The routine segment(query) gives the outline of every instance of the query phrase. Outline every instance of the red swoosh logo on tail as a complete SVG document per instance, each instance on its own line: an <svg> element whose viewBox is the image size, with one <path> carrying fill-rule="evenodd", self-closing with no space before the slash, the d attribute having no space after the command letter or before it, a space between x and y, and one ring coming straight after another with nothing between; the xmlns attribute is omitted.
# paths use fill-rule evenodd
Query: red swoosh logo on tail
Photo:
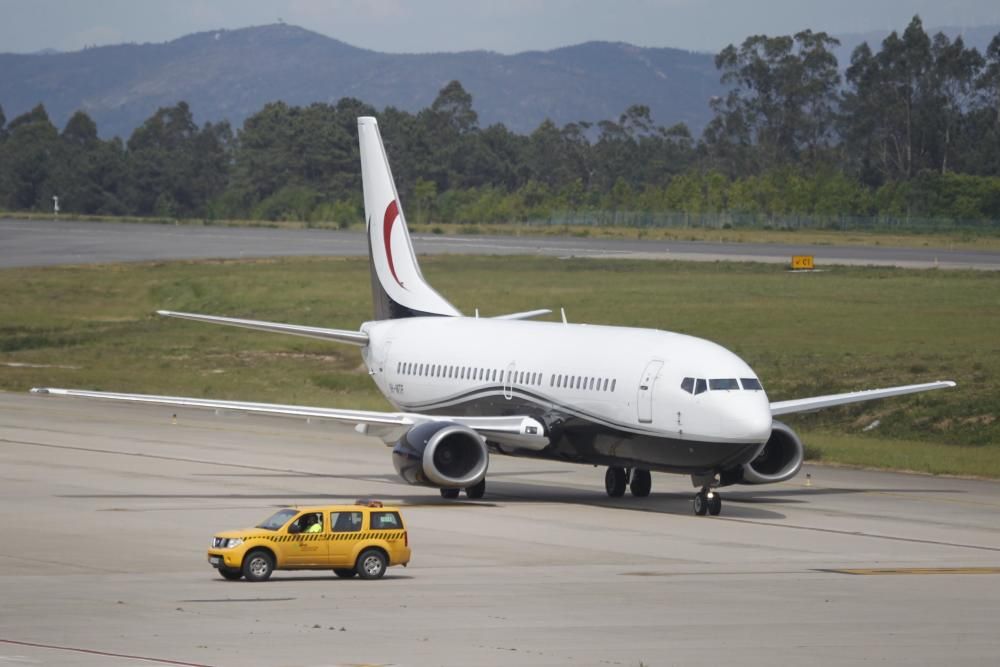
<svg viewBox="0 0 1000 667"><path fill-rule="evenodd" d="M402 288L406 289L397 276L394 266L391 247L391 233L393 224L398 217L398 206L395 199L388 206L384 214L383 229L383 238L386 255L390 271L393 277Z"/></svg>

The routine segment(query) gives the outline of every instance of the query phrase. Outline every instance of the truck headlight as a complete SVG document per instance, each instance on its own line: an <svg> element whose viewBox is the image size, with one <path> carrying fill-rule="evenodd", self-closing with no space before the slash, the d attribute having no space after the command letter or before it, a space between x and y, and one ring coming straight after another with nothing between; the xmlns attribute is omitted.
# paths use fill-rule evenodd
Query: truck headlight
<svg viewBox="0 0 1000 667"><path fill-rule="evenodd" d="M232 548L241 545L245 541L241 538L217 538L213 538L212 545L213 548Z"/></svg>

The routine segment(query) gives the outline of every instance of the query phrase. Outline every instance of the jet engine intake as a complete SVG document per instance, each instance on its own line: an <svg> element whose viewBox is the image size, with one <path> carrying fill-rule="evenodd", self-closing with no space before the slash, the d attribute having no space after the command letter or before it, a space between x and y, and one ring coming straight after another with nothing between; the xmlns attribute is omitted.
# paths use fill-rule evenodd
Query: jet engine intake
<svg viewBox="0 0 1000 667"><path fill-rule="evenodd" d="M785 424L776 420L772 424L772 431L768 441L752 461L737 468L723 471L720 477L721 485L739 484L756 485L782 482L792 478L799 472L804 458L804 445L795 432Z"/></svg>
<svg viewBox="0 0 1000 667"><path fill-rule="evenodd" d="M475 485L485 477L488 465L488 451L484 440L474 429L452 422L442 421L419 424L410 429L393 447L393 464L401 478L410 484L440 488L467 488Z"/></svg>

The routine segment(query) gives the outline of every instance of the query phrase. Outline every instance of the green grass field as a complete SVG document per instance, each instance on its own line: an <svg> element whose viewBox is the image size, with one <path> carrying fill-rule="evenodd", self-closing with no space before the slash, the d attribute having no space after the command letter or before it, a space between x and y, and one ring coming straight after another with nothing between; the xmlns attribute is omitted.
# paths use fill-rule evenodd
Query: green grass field
<svg viewBox="0 0 1000 667"><path fill-rule="evenodd" d="M1000 477L1000 273L872 268L833 268L825 272L792 274L772 264L649 262L579 259L440 256L421 258L428 279L463 311L488 315L546 307L565 307L569 321L663 328L710 338L736 351L757 370L772 400L940 379L956 379L957 389L840 408L785 420L804 435L811 457L831 462L942 473ZM152 311L161 308L353 329L371 315L368 263L362 257L142 264L0 270L0 388L15 392L42 385L377 409L387 406L366 375L357 348L156 317Z"/></svg>

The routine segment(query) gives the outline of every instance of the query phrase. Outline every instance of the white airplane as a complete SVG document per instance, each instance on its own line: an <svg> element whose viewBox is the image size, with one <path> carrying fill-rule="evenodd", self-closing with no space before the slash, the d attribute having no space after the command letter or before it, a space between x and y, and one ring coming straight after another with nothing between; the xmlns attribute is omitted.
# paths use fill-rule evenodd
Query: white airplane
<svg viewBox="0 0 1000 667"><path fill-rule="evenodd" d="M392 447L397 473L408 483L439 488L442 496L455 499L463 488L469 498L483 498L490 454L503 454L607 466L605 481L608 496L623 496L627 486L635 497L650 494L652 471L690 475L696 489L694 512L718 515L722 506L719 485L780 483L797 475L804 457L803 443L793 430L773 417L834 406L955 386L953 381L941 381L770 403L757 375L745 361L721 346L697 337L656 330L529 320L548 309L490 318L464 316L425 281L418 265L375 118L360 117L358 123L375 319L352 331L165 311L160 315L314 338L359 346L372 380L399 412L379 412L49 388L31 390L38 393L325 420L353 425L360 433L378 437Z"/></svg>

